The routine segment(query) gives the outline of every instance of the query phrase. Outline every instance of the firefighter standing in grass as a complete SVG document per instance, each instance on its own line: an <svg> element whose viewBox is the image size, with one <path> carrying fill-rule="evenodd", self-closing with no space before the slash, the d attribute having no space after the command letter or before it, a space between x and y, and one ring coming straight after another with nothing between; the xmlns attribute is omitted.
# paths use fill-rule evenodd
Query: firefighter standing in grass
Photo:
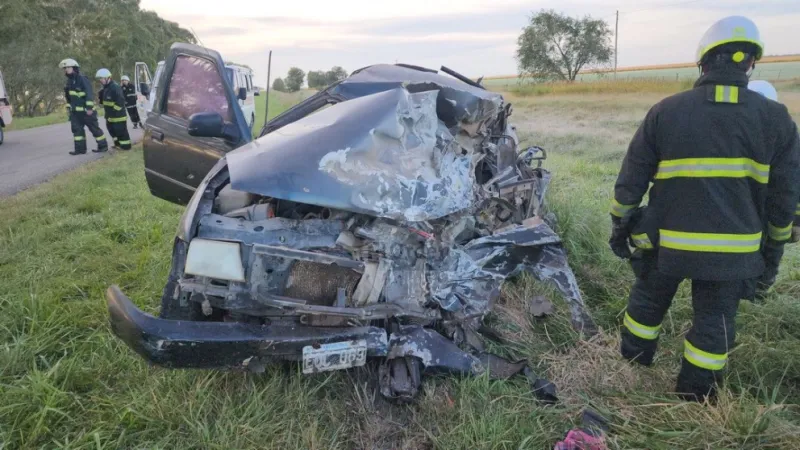
<svg viewBox="0 0 800 450"><path fill-rule="evenodd" d="M74 140L74 150L68 153L72 155L86 154L87 145L84 127L88 127L99 147L92 152L105 152L108 148L106 138L102 130L99 126L97 117L94 111L93 90L89 79L80 73L78 62L72 59L66 59L60 62L59 67L64 70L67 80L64 92Z"/></svg>
<svg viewBox="0 0 800 450"><path fill-rule="evenodd" d="M128 114L133 124L133 128L136 129L140 126L140 120L137 108L137 95L135 91L135 87L131 84L128 76L121 76L121 87L125 97Z"/></svg>
<svg viewBox="0 0 800 450"><path fill-rule="evenodd" d="M707 31L700 43L697 59L702 74L692 90L664 99L650 110L630 144L617 181L611 208L613 233L609 243L616 256L630 259L636 278L630 294L622 330L621 354L627 359L645 365L652 364L663 319L682 280L692 279L693 325L685 337L683 359L675 391L688 400L714 399L735 338L735 317L740 299L754 297L756 285L770 268L777 268L786 242L790 239L797 200L800 195L800 146L797 129L784 106L747 89L749 74L764 52L757 26L747 18L735 16L720 20ZM648 206L638 207L651 184ZM629 242L637 248L631 256Z"/></svg>
<svg viewBox="0 0 800 450"><path fill-rule="evenodd" d="M108 69L103 68L97 71L96 75L103 87L98 97L104 106L107 129L112 136L115 146L127 151L131 148L131 141L127 127L126 103L122 89L111 77L112 75Z"/></svg>

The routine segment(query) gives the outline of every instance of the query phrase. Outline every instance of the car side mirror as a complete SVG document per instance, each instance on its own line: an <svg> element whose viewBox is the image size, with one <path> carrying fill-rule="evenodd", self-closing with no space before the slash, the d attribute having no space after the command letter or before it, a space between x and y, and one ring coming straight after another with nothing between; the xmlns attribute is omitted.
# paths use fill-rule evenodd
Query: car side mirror
<svg viewBox="0 0 800 450"><path fill-rule="evenodd" d="M243 101L247 99L247 89L243 87L241 88L239 88L238 95L238 99Z"/></svg>
<svg viewBox="0 0 800 450"><path fill-rule="evenodd" d="M144 83L140 83L140 91L142 94L142 95L146 97L150 95L150 89L148 84Z"/></svg>
<svg viewBox="0 0 800 450"><path fill-rule="evenodd" d="M200 137L223 138L227 140L236 141L239 137L235 126L230 124L226 124L223 118L219 113L211 112L196 113L190 116L188 130L189 135L195 137Z"/></svg>

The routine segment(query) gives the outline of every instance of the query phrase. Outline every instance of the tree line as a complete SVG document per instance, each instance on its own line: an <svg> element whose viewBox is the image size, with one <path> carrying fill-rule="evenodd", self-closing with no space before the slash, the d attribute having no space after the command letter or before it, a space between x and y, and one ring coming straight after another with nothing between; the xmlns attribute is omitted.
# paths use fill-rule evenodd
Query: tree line
<svg viewBox="0 0 800 450"><path fill-rule="evenodd" d="M330 85L347 77L348 75L347 71L339 66L334 66L331 70L325 71L320 70L316 71L311 71L306 74L302 69L295 67L290 68L287 74L284 78L276 78L272 85L272 89L281 92L296 92L302 88L307 78L308 87L314 89L321 89Z"/></svg>
<svg viewBox="0 0 800 450"><path fill-rule="evenodd" d="M153 12L140 9L138 0L4 0L0 4L2 23L0 27L0 66L11 101L19 115L26 116L49 114L63 103L64 74L57 66L62 59L73 58L79 62L82 72L93 80L94 72L102 66L111 70L117 81L123 73L133 77L134 62L141 61L152 67L167 56L170 46L176 42L196 43L192 33L173 22L166 21Z"/></svg>

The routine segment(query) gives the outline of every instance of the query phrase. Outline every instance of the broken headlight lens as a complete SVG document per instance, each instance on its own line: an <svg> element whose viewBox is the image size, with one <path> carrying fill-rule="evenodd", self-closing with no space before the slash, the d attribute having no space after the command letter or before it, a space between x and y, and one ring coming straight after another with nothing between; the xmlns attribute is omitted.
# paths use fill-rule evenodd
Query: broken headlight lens
<svg viewBox="0 0 800 450"><path fill-rule="evenodd" d="M185 267L185 273L193 275L225 280L243 282L245 281L240 244L236 243L195 238L190 242Z"/></svg>

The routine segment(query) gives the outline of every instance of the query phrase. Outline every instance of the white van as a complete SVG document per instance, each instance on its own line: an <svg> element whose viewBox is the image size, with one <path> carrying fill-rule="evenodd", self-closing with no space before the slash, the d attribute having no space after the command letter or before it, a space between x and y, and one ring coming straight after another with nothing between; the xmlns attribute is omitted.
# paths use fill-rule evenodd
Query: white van
<svg viewBox="0 0 800 450"><path fill-rule="evenodd" d="M254 86L252 69L232 64L226 66L226 78L237 95L239 104L247 121L248 126L252 129L255 121L255 101L254 97L260 94ZM155 101L164 68L164 61L160 61L157 66L155 76L151 77L146 63L137 62L135 70L135 83L137 95L137 105L142 123L145 123L147 115Z"/></svg>
<svg viewBox="0 0 800 450"><path fill-rule="evenodd" d="M4 128L12 123L12 116L13 110L9 100L7 94L4 84L2 73L0 71L0 145L2 145L4 138Z"/></svg>

